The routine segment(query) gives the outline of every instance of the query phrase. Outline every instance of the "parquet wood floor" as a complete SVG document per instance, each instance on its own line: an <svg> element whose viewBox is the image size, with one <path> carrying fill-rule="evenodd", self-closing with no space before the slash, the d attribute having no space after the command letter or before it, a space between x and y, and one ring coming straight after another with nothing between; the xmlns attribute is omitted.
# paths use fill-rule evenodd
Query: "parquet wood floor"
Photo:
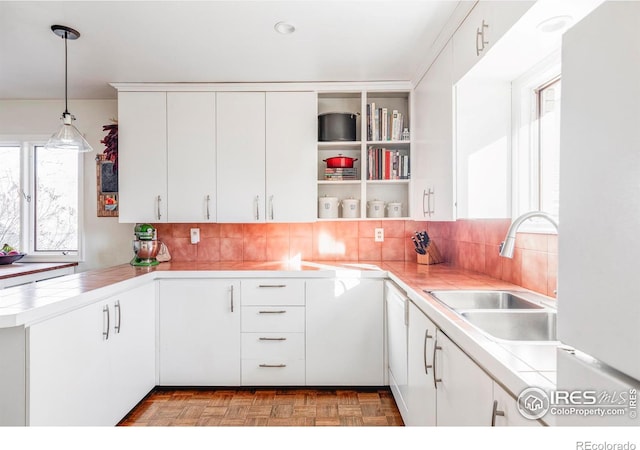
<svg viewBox="0 0 640 450"><path fill-rule="evenodd" d="M311 389L285 388L225 389L174 389L156 388L120 422L119 426L402 426L403 422L390 390L386 388Z"/></svg>

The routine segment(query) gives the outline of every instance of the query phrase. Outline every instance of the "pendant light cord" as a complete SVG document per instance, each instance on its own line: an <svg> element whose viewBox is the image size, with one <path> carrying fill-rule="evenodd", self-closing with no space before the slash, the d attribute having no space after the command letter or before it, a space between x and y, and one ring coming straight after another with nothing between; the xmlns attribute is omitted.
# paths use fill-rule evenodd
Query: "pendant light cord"
<svg viewBox="0 0 640 450"><path fill-rule="evenodd" d="M67 68L68 64L67 59L67 49L68 33L66 30L64 33L64 37L63 37L65 45L65 109L64 114L67 115L69 114L68 109L68 98L67 87L68 83L67 76Z"/></svg>

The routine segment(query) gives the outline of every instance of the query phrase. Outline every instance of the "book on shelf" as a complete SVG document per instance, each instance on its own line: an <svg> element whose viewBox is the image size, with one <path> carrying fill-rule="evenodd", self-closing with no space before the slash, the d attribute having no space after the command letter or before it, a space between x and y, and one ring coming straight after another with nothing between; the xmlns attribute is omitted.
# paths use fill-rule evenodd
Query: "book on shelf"
<svg viewBox="0 0 640 450"><path fill-rule="evenodd" d="M402 133L405 127L404 118L403 114L397 110L390 110L384 107L376 107L376 102L372 102L366 106L367 122L367 140L372 141L398 141L402 140Z"/></svg>
<svg viewBox="0 0 640 450"><path fill-rule="evenodd" d="M367 153L367 180L397 180L410 178L409 155L397 150L383 148L369 147Z"/></svg>

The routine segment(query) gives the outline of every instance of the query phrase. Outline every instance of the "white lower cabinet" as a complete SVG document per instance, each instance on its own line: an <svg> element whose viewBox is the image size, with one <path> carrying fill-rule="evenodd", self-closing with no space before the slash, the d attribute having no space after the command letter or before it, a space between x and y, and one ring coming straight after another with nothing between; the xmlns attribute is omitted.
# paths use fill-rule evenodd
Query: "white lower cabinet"
<svg viewBox="0 0 640 450"><path fill-rule="evenodd" d="M435 342L436 350L433 362L434 377L436 389L436 409L437 413L436 424L440 426L489 426L491 422L491 414L493 402L493 380L478 366L451 340L441 331L437 329Z"/></svg>
<svg viewBox="0 0 640 450"><path fill-rule="evenodd" d="M243 280L242 285L241 357L242 385L279 385L305 385L305 280L273 279Z"/></svg>
<svg viewBox="0 0 640 450"><path fill-rule="evenodd" d="M383 281L374 279L348 278L308 280L306 286L306 377L308 385L344 385L379 386L384 385L384 320Z"/></svg>
<svg viewBox="0 0 640 450"><path fill-rule="evenodd" d="M543 426L539 421L528 419L521 415L517 408L517 400L513 397L498 384L494 381L493 390L493 395L494 401L492 419L493 426Z"/></svg>
<svg viewBox="0 0 640 450"><path fill-rule="evenodd" d="M240 284L237 280L213 279L161 280L159 284L159 385L172 386L238 386L240 381Z"/></svg>
<svg viewBox="0 0 640 450"><path fill-rule="evenodd" d="M434 379L434 369L433 362L435 338L437 327L413 303L409 302L408 319L409 326L408 335L408 377L406 393L406 398L408 413L405 419L403 415L406 426L436 426L436 391Z"/></svg>
<svg viewBox="0 0 640 450"><path fill-rule="evenodd" d="M27 425L60 425L115 425L155 386L155 283L150 283L110 298L33 325L28 328L28 371Z"/></svg>

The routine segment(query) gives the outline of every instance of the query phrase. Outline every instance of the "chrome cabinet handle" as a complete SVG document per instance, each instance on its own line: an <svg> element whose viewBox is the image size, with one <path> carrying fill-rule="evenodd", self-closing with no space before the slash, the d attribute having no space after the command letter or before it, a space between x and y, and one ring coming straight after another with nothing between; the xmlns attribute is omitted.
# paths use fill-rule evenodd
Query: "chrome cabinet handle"
<svg viewBox="0 0 640 450"><path fill-rule="evenodd" d="M269 199L270 215L270 220L274 220L274 210L273 201L274 197L272 194Z"/></svg>
<svg viewBox="0 0 640 450"><path fill-rule="evenodd" d="M427 216L431 217L431 215L435 213L434 209L432 207L432 196L434 196L434 191L432 188L428 188L424 190L423 191L423 216ZM427 201L426 208L425 210L425 197Z"/></svg>
<svg viewBox="0 0 640 450"><path fill-rule="evenodd" d="M260 288L284 288L288 286L285 284L262 284L257 286Z"/></svg>
<svg viewBox="0 0 640 450"><path fill-rule="evenodd" d="M429 195L426 189L424 189L423 192L423 216L425 217L427 216L429 211L428 207L429 206L425 207L425 200L426 198L427 200Z"/></svg>
<svg viewBox="0 0 640 450"><path fill-rule="evenodd" d="M503 417L505 416L505 412L497 409L498 407L498 401L494 400L493 404L491 422L491 426L494 427L496 426L496 417L499 416Z"/></svg>
<svg viewBox="0 0 640 450"><path fill-rule="evenodd" d="M256 220L260 220L259 211L259 205L260 197L258 194L255 199L256 211L256 216L255 214Z"/></svg>
<svg viewBox="0 0 640 450"><path fill-rule="evenodd" d="M115 303L114 309L117 309L117 317L116 315L117 320L115 325L114 327L114 331L119 334L121 331L121 306L119 301L118 299Z"/></svg>
<svg viewBox="0 0 640 450"><path fill-rule="evenodd" d="M110 314L108 305L103 306L103 325L104 323L104 313L106 313L106 327L103 327L103 334L104 340L108 340L109 339L110 319Z"/></svg>
<svg viewBox="0 0 640 450"><path fill-rule="evenodd" d="M486 45L488 45L488 41L485 40L484 31L485 33L485 28L488 28L488 24L485 24L485 22L483 19L481 26L481 27L477 28L476 37L476 54L478 57L480 53L484 50Z"/></svg>
<svg viewBox="0 0 640 450"><path fill-rule="evenodd" d="M282 314L288 312L285 310L281 310L271 311L266 310L262 311L259 311L259 314Z"/></svg>
<svg viewBox="0 0 640 450"><path fill-rule="evenodd" d="M273 338L265 337L261 337L260 336L259 341L285 341L288 339L284 337Z"/></svg>
<svg viewBox="0 0 640 450"><path fill-rule="evenodd" d="M433 336L429 335L428 329L425 329L424 343L423 354L425 373L427 376L428 374L428 370L429 368L433 368L433 364L428 364L427 361L427 340L431 338L433 338Z"/></svg>
<svg viewBox="0 0 640 450"><path fill-rule="evenodd" d="M206 198L206 219L209 220L210 220L210 195L207 195Z"/></svg>
<svg viewBox="0 0 640 450"><path fill-rule="evenodd" d="M161 218L161 206L160 208L161 201L161 197L159 194L157 197L157 219L160 220Z"/></svg>
<svg viewBox="0 0 640 450"><path fill-rule="evenodd" d="M442 347L437 345L437 339L436 339L433 352L433 362L432 360L433 368L433 372L432 370L434 384L434 388L437 389L437 384L438 382L442 382L442 378L436 378L436 351L438 350L442 350Z"/></svg>
<svg viewBox="0 0 640 450"><path fill-rule="evenodd" d="M286 367L286 364L260 364L259 367L264 368L282 368Z"/></svg>
<svg viewBox="0 0 640 450"><path fill-rule="evenodd" d="M234 287L232 284L230 287L230 309L233 314L234 311Z"/></svg>

